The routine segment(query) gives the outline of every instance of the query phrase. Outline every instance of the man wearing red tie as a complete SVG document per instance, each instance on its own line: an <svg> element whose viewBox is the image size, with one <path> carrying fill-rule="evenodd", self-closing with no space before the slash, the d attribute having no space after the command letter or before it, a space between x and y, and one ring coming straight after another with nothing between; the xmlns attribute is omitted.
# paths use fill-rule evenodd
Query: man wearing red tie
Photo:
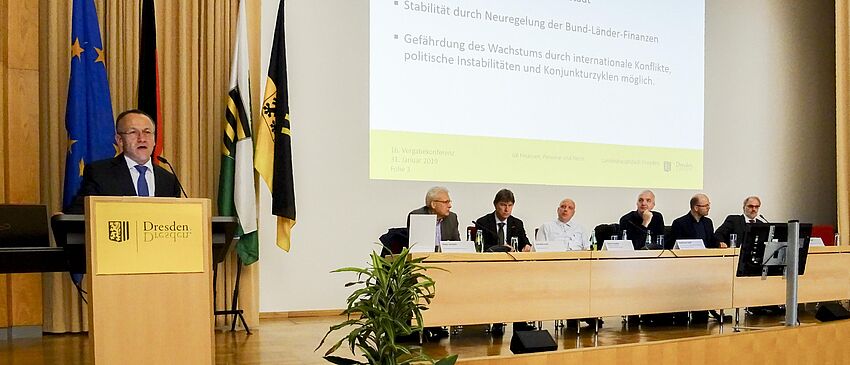
<svg viewBox="0 0 850 365"><path fill-rule="evenodd" d="M730 234L736 234L738 240L742 240L746 231L746 224L753 223L768 223L759 213L761 205L761 199L757 196L749 196L744 200L743 207L743 215L731 215L727 216L722 225L718 227L715 233L715 237L719 244L719 247L724 248L729 247L729 242ZM738 246L741 243L737 242Z"/></svg>

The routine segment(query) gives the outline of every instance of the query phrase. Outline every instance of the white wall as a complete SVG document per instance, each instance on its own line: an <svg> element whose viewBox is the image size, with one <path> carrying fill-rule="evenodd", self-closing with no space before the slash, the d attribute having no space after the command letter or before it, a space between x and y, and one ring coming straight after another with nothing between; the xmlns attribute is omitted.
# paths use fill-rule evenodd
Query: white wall
<svg viewBox="0 0 850 365"><path fill-rule="evenodd" d="M770 220L780 221L795 218L814 223L834 224L836 219L835 163L834 3L830 1L766 0L706 0L705 191L712 198L711 216L718 225L725 215L740 212L743 197L756 193L763 198L762 213ZM284 253L268 242L261 246L260 312L292 311L343 308L348 292L342 286L349 276L328 273L335 268L363 264L378 237L389 227L404 226L407 212L422 205L425 191L438 182L369 181L368 176L368 0L288 0L286 21L290 84L293 148L298 219L293 232L291 253ZM513 213L532 228L553 217L559 199L569 196L577 200L577 219L589 227L598 223L615 221L633 206L638 189L478 184L447 184L462 225L492 210L492 197L499 188L512 188L518 200ZM669 222L686 212L692 190L656 190L657 208ZM263 0L266 35L272 30L277 0Z"/></svg>

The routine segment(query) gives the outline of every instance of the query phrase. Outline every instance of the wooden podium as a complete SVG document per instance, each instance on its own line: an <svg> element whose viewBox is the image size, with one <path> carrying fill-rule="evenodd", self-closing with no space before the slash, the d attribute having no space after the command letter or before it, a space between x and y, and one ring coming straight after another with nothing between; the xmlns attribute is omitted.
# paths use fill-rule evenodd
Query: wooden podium
<svg viewBox="0 0 850 365"><path fill-rule="evenodd" d="M86 251L89 317L90 346L95 364L212 364L214 360L214 329L210 248L211 240L210 200L205 199L145 198L127 197L86 197Z"/></svg>

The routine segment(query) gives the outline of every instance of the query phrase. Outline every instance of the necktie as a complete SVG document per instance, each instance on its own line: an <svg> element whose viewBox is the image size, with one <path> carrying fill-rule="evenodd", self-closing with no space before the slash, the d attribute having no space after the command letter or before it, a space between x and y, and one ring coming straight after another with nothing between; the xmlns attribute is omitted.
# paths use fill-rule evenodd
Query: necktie
<svg viewBox="0 0 850 365"><path fill-rule="evenodd" d="M750 218L749 223L754 223L757 221L755 219L751 219Z"/></svg>
<svg viewBox="0 0 850 365"><path fill-rule="evenodd" d="M139 177L137 181L137 196L150 196L148 185L146 179L146 172L148 168L143 165L136 165L135 167L140 173Z"/></svg>
<svg viewBox="0 0 850 365"><path fill-rule="evenodd" d="M498 244L502 245L505 244L505 233L504 229L505 223L504 223L499 222L498 225L497 236L498 234Z"/></svg>

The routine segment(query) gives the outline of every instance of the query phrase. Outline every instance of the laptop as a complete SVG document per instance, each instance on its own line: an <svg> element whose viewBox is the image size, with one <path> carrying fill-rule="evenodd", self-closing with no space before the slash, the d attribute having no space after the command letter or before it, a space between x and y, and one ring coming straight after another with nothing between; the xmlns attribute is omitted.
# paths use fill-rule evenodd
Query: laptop
<svg viewBox="0 0 850 365"><path fill-rule="evenodd" d="M47 207L44 205L0 204L0 248L17 247L50 247Z"/></svg>

